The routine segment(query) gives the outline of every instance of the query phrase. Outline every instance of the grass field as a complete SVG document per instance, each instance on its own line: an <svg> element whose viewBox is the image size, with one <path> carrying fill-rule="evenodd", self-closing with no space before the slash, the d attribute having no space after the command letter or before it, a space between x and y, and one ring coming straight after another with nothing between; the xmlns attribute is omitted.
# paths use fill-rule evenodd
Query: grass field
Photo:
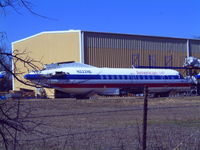
<svg viewBox="0 0 200 150"><path fill-rule="evenodd" d="M25 110L31 110L27 118L29 121L37 123L37 126L34 128L34 132L26 133L18 133L18 141L17 149L22 150L105 150L136 150L142 148L142 130L143 108L143 97L138 97L120 98L113 97L109 98L101 98L89 100L61 99L49 99L24 100L20 100L20 113L23 117ZM149 99L148 121L147 136L147 149L150 150L173 150L196 150L200 149L200 97L178 97L174 98L159 98ZM14 103L17 101L10 101L10 103Z"/></svg>

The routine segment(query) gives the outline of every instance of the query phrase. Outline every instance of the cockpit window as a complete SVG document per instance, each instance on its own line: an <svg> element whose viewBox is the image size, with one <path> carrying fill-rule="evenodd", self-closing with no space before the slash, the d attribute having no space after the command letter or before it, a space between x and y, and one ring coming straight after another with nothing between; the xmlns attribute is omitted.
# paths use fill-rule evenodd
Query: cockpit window
<svg viewBox="0 0 200 150"><path fill-rule="evenodd" d="M55 72L55 75L63 75L70 74L68 72L66 73L62 71L59 71Z"/></svg>
<svg viewBox="0 0 200 150"><path fill-rule="evenodd" d="M58 72L54 73L58 75L61 74L66 74L64 72L60 71Z"/></svg>

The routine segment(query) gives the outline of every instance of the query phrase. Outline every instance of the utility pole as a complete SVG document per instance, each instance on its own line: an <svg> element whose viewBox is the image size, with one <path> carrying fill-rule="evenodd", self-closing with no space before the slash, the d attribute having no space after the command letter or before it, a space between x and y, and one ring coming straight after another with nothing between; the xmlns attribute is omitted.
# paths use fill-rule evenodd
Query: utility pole
<svg viewBox="0 0 200 150"><path fill-rule="evenodd" d="M144 89L144 101L143 116L143 150L146 150L146 144L147 130L147 118L148 104L148 86L145 86Z"/></svg>

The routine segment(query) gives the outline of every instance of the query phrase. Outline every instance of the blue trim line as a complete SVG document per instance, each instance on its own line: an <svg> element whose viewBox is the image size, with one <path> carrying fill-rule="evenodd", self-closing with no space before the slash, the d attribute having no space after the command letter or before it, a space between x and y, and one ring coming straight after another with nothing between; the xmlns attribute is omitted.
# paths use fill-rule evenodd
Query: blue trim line
<svg viewBox="0 0 200 150"><path fill-rule="evenodd" d="M198 79L200 79L200 75L198 75L194 76Z"/></svg>
<svg viewBox="0 0 200 150"><path fill-rule="evenodd" d="M3 77L5 76L0 74L0 78L5 78Z"/></svg>
<svg viewBox="0 0 200 150"><path fill-rule="evenodd" d="M102 80L156 80L163 80L161 79L169 80L178 79L182 79L184 78L178 75L145 75L72 75L74 74L66 75L58 75L48 76L40 74L28 74L24 76L25 79L32 80L50 79L59 79L63 80L70 79L81 79L85 80L89 79Z"/></svg>

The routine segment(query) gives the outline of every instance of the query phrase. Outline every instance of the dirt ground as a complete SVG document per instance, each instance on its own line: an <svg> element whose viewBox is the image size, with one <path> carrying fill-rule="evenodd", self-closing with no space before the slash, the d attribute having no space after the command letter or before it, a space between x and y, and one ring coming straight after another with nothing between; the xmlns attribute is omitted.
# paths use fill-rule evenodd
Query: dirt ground
<svg viewBox="0 0 200 150"><path fill-rule="evenodd" d="M142 149L142 133L143 111L143 97L99 97L96 99L85 100L67 99L38 99L20 100L20 112L23 117L27 111L24 110L29 110L30 112L26 119L37 124L32 133L18 133L18 144L17 149L23 150L27 149L32 150L42 150L46 149L51 150L97 150L117 150ZM177 97L148 99L148 116L147 139L147 149L152 150L157 149L161 150L166 149L182 150L186 149L195 150L200 149L200 96L196 97Z"/></svg>

